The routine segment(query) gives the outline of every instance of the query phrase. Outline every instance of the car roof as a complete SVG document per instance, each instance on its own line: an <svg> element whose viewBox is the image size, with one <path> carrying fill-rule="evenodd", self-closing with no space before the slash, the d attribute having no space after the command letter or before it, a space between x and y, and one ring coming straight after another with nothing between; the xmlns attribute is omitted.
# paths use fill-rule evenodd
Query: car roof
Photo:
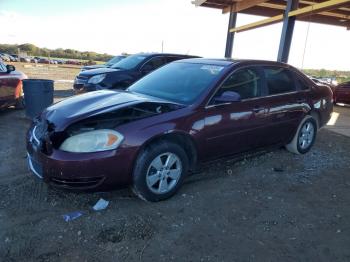
<svg viewBox="0 0 350 262"><path fill-rule="evenodd" d="M199 58L199 56L189 55L183 54L167 53L160 53L153 52L149 53L138 53L134 55L137 55L150 57L153 56L178 56L192 58Z"/></svg>
<svg viewBox="0 0 350 262"><path fill-rule="evenodd" d="M272 65L284 67L289 66L288 64L283 63L274 61L262 60L242 59L229 59L221 58L217 59L213 58L193 58L189 59L186 59L175 62L182 63L188 63L207 64L221 66L230 66L235 64L256 65L263 65L261 64L268 65Z"/></svg>

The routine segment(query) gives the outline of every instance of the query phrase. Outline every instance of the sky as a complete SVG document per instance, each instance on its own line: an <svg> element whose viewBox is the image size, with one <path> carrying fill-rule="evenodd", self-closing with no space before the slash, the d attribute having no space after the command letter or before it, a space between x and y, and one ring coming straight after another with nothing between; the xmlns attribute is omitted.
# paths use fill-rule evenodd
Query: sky
<svg viewBox="0 0 350 262"><path fill-rule="evenodd" d="M223 15L220 10L200 7L195 7L190 0L41 0L0 0L0 43L15 44L31 43L40 47L54 48L69 48L84 51L92 51L117 55L123 52L131 53L144 52L160 52L164 42L164 52L192 54L207 57L220 58L224 56L228 19L228 14ZM340 70L350 70L350 33L345 28L311 23L297 22L295 27L294 36L290 53L289 63L299 68L306 68ZM276 60L282 24L280 23L261 28L236 34L234 42L233 53L233 58ZM237 20L237 26L263 19L261 17L239 14Z"/></svg>

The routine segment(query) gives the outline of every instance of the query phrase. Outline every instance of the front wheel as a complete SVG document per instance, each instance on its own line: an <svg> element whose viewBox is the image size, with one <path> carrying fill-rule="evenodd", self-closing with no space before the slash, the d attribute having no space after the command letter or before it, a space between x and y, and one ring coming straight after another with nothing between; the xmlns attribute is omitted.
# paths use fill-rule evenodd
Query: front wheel
<svg viewBox="0 0 350 262"><path fill-rule="evenodd" d="M182 147L171 142L163 141L154 144L148 147L141 153L136 162L133 174L133 190L138 197L144 200L154 202L166 199L175 194L181 186L188 171L188 158Z"/></svg>
<svg viewBox="0 0 350 262"><path fill-rule="evenodd" d="M293 153L298 154L304 154L308 152L310 150L314 143L316 138L317 132L317 126L318 126L316 121L313 117L308 115L301 122L293 139L290 143L286 145L287 150Z"/></svg>

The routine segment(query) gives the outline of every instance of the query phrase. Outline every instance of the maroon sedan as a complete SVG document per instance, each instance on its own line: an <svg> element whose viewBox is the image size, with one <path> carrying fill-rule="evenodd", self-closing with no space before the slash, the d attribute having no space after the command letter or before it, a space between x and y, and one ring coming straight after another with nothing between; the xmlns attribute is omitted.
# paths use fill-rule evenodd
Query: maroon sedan
<svg viewBox="0 0 350 262"><path fill-rule="evenodd" d="M289 151L299 154L303 154L309 151L315 141L317 130L328 121L333 107L332 92L327 86L317 86L302 73L289 65L273 62L259 61L187 59L171 63L153 72L132 85L125 91L97 91L67 99L46 109L30 128L27 135L27 144L29 165L33 173L51 185L68 189L99 190L119 186L132 185L134 191L140 198L150 201L159 201L172 196L180 187L189 171L193 170L198 163L271 145L285 145Z"/></svg>
<svg viewBox="0 0 350 262"><path fill-rule="evenodd" d="M350 82L345 82L336 86L334 92L334 103L343 103L350 104Z"/></svg>
<svg viewBox="0 0 350 262"><path fill-rule="evenodd" d="M23 108L24 104L23 94L22 87L22 80L28 77L24 74L15 70L15 67L11 65L6 65L0 61L0 108L6 108L10 106L14 106L19 109Z"/></svg>

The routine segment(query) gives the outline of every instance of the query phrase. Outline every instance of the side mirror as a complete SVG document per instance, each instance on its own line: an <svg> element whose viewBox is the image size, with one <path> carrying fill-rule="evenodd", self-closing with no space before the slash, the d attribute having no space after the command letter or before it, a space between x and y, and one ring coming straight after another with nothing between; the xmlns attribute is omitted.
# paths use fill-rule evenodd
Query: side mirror
<svg viewBox="0 0 350 262"><path fill-rule="evenodd" d="M12 65L6 65L7 73L9 73L16 70L14 66Z"/></svg>
<svg viewBox="0 0 350 262"><path fill-rule="evenodd" d="M225 91L219 96L214 98L214 100L215 104L222 103L238 102L241 101L241 97L237 92L231 91Z"/></svg>

